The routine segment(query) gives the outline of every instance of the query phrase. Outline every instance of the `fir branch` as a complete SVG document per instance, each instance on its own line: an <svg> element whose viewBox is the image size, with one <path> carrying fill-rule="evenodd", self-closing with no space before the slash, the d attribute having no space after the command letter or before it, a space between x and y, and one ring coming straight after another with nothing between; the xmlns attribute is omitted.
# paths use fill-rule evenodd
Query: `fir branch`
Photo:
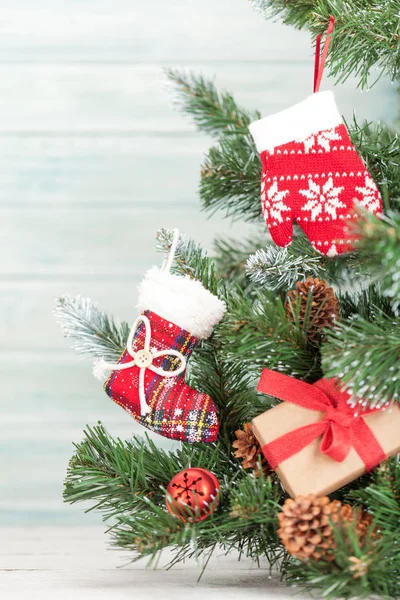
<svg viewBox="0 0 400 600"><path fill-rule="evenodd" d="M143 515L129 515L112 529L116 546L138 551L143 555L155 556L163 547L174 546L178 555L171 561L171 566L188 558L196 557L213 552L216 547L226 552L236 549L242 554L255 559L266 556L272 566L285 554L276 537L276 513L279 499L282 495L280 487L269 479L255 478L241 469L238 474L242 477L236 485L226 477L220 491L221 502L218 509L202 523L188 523L184 524L155 506L153 502L148 502L148 506L157 518L148 519Z"/></svg>
<svg viewBox="0 0 400 600"><path fill-rule="evenodd" d="M148 498L143 504L141 511L119 516L116 523L111 529L112 545L117 548L131 551L133 555L132 562L144 557L150 557L149 565L157 563L162 550L168 547L178 549L181 555L191 547L192 554L199 558L202 552L198 548L198 541L196 529L192 527L190 523L184 523L153 502ZM209 542L205 548L209 548ZM192 549L195 544L195 550Z"/></svg>
<svg viewBox="0 0 400 600"><path fill-rule="evenodd" d="M227 362L240 361L243 369L248 371L254 378L258 378L263 367L267 367L304 380L313 381L321 376L318 349L311 347L308 342L305 332L288 320L282 300L272 294L260 293L251 298L246 296L239 290L231 291L227 314L222 322L216 329L215 336L221 345L221 354Z"/></svg>
<svg viewBox="0 0 400 600"><path fill-rule="evenodd" d="M228 520L232 523L236 522L236 527L229 537L231 546L247 556L257 559L262 555L266 556L271 566L284 556L285 552L279 541L276 533L277 525L276 515L280 508L279 504L282 500L284 494L278 481L273 477L264 478L261 471L259 477L245 473L241 470L243 476L230 491L230 510Z"/></svg>
<svg viewBox="0 0 400 600"><path fill-rule="evenodd" d="M308 239L300 228L296 228L292 243L283 249L274 245L270 245L249 257L246 267L247 274L254 283L267 290L276 291L286 291L295 287L296 282L302 280L309 276L325 280L329 283L337 286L344 285L348 286L359 282L362 275L364 281L367 274L360 269L357 255L353 253L341 255L333 259L319 253L312 247Z"/></svg>
<svg viewBox="0 0 400 600"><path fill-rule="evenodd" d="M285 2L278 0L251 0L255 7L262 11L266 18L279 16L284 23L299 28L307 27L314 35L326 31L330 15L335 16L335 28L332 38L329 60L330 73L340 81L344 81L351 75L357 76L360 87L367 87L371 73L376 69L382 74L388 74L392 80L399 79L400 61L400 45L399 24L400 0L394 0L381 2L368 0L355 0L348 2L341 0L292 0Z"/></svg>
<svg viewBox="0 0 400 600"><path fill-rule="evenodd" d="M220 422L219 443L229 455L231 451L231 442L235 439L234 432L246 422L271 407L275 402L270 398L256 392L256 380L252 370L244 369L241 360L226 360L226 353L221 349L219 337L215 335L210 342L205 342L195 351L191 360L191 368L189 378L190 385L196 389L200 389L211 396L216 404Z"/></svg>
<svg viewBox="0 0 400 600"><path fill-rule="evenodd" d="M354 291L338 292L337 296L339 300L340 308L340 317L346 319L350 317L358 316L368 321L373 321L383 315L392 319L396 316L391 300L383 295L381 287L376 285L371 285L365 289Z"/></svg>
<svg viewBox="0 0 400 600"><path fill-rule="evenodd" d="M75 455L71 459L66 478L64 497L67 502L89 501L92 505L89 510L99 510L110 525L115 546L132 550L141 556L155 557L165 546L179 547L177 560L182 560L185 556L198 555L219 545L228 551L234 548L255 557L266 554L273 562L282 551L278 548L275 532L277 504L282 494L280 487L268 479L258 478L237 467L236 463L227 460L227 454L218 447L207 444L184 445L181 449L168 453L158 447L148 438L144 440L121 441L110 436L101 424L92 428L88 427L83 441L76 445ZM191 464L213 471L222 484L220 507L203 523L183 523L168 513L165 508L165 489L171 478ZM236 511L242 514L232 514L232 502ZM239 487L234 484L237 479Z"/></svg>
<svg viewBox="0 0 400 600"><path fill-rule="evenodd" d="M213 81L208 80L201 76L190 73L186 74L175 70L168 70L167 75L170 81L175 84L178 96L177 102L183 112L191 116L200 130L204 131L213 135L218 135L222 132L246 132L250 123L260 118L260 114L256 111L252 112L245 110L237 105L231 93L226 91L222 93L218 91Z"/></svg>
<svg viewBox="0 0 400 600"><path fill-rule="evenodd" d="M226 510L229 498L225 496L225 492L229 493L228 486L222 486L221 494L225 505L201 523L183 523L154 505L151 501L147 503L149 508L154 514L154 518L146 519L146 515L128 515L113 528L114 545L138 552L143 556L149 555L154 558L166 546L174 547L176 555L169 565L172 566L186 559L194 557L198 559L203 555L209 556L217 547L227 553L235 549L245 556L257 559L265 555L271 565L275 564L285 553L276 541L275 524L276 499L281 495L279 488L260 478L256 480L245 475L251 486L247 496L241 495L241 517L239 517L238 505L231 513ZM247 499L251 502L251 506L246 506ZM256 503L262 499L263 503Z"/></svg>
<svg viewBox="0 0 400 600"><path fill-rule="evenodd" d="M251 280L259 286L268 290L277 291L286 290L294 287L297 281L303 280L308 276L319 277L323 280L326 275L326 271L322 264L319 256L310 252L306 255L300 255L293 251L292 247L280 248L272 245L265 248L267 249L260 249L248 259L246 266L246 271Z"/></svg>
<svg viewBox="0 0 400 600"><path fill-rule="evenodd" d="M345 387L362 406L381 407L399 400L400 386L399 374L400 370L400 320L387 317L383 314L378 313L372 323L358 315L340 322L335 330L325 333L328 337L327 343L322 346L323 369L326 377L336 377L340 378Z"/></svg>
<svg viewBox="0 0 400 600"><path fill-rule="evenodd" d="M264 15L266 19L277 17L277 16L282 17L282 19L285 24L289 24L297 28L305 27L311 17L315 2L314 0L296 0L293 2L293 6L286 6L286 3L279 0L249 0L249 1L257 11ZM289 9L290 13L286 14Z"/></svg>
<svg viewBox="0 0 400 600"><path fill-rule="evenodd" d="M213 213L218 210L222 210L226 216L252 221L261 217L260 187L260 175L261 167L260 160L253 141L249 133L237 135L226 135L221 137L218 144L210 149L201 170L200 195L204 209Z"/></svg>
<svg viewBox="0 0 400 600"><path fill-rule="evenodd" d="M152 498L155 503L164 506L165 494L163 490L176 473L188 467L194 459L197 466L213 470L219 476L225 472L228 464L225 456L218 447L213 447L208 444L184 445L181 449L169 453L158 447L146 434L145 439L133 437L131 441L124 441L111 437L101 423L93 427L87 427L83 441L75 446L75 453L70 461L65 482L64 499L71 503L86 501L92 501L92 508L103 512L105 520L117 516L122 518L126 511L131 512L136 509L138 502L142 508L144 497Z"/></svg>
<svg viewBox="0 0 400 600"><path fill-rule="evenodd" d="M180 236L176 250L174 262L171 268L172 272L188 276L201 281L203 285L213 293L217 294L221 285L215 274L215 269L213 261L201 247L192 240L188 240ZM166 254L170 251L174 235L173 231L162 228L157 233L157 250Z"/></svg>
<svg viewBox="0 0 400 600"><path fill-rule="evenodd" d="M226 287L237 286L241 287L246 293L251 293L253 286L246 274L246 264L250 254L262 248L264 244L265 232L263 227L263 231L247 240L239 241L235 239L217 238L214 242L214 248L215 252L214 261L217 278L223 280Z"/></svg>
<svg viewBox="0 0 400 600"><path fill-rule="evenodd" d="M400 521L400 462L399 457L393 457L388 460L380 464L372 473L372 482L367 486L351 492L350 497L366 506L369 512L374 515L374 519L381 531L386 532L398 533L398 529Z"/></svg>
<svg viewBox="0 0 400 600"><path fill-rule="evenodd" d="M98 309L96 304L88 298L83 298L79 296L73 297L67 295L56 299L54 314L66 337L74 340L72 347L80 354L89 354L95 357L102 357L107 361L116 362L124 350L129 333L129 325L125 322L119 322Z"/></svg>
<svg viewBox="0 0 400 600"><path fill-rule="evenodd" d="M398 307L400 300L400 215L398 212L390 211L386 217L379 218L369 214L362 214L363 218L358 220L358 225L355 233L360 235L361 237L357 244L357 248L360 262L365 263L368 270L371 271L374 281L380 283L382 287L382 294L393 299L394 305Z"/></svg>

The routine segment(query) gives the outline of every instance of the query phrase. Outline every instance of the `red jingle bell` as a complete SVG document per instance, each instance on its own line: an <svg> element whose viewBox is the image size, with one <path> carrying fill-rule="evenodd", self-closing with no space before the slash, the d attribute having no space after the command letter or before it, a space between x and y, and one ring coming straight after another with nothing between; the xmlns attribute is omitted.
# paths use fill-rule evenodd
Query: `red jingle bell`
<svg viewBox="0 0 400 600"><path fill-rule="evenodd" d="M220 485L216 477L210 471L200 468L188 468L174 476L168 484L167 491L166 504L169 512L184 522L199 522L206 518L214 511L218 504L219 500L219 491Z"/></svg>

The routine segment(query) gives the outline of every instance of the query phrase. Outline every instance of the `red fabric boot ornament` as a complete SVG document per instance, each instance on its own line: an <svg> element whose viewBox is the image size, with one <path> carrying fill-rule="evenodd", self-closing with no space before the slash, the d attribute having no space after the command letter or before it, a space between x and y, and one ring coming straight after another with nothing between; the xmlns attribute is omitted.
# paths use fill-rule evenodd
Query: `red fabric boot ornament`
<svg viewBox="0 0 400 600"><path fill-rule="evenodd" d="M188 358L199 340L209 338L214 326L221 320L225 311L225 304L216 296L212 294L198 281L173 274L169 271L178 240L177 232L165 269L152 268L146 275L139 288L138 310L140 314L132 326L125 351L117 364L108 364L101 359L94 364L94 375L101 379L106 369L113 370L105 384L106 393L141 424L153 431L169 438L189 442L214 442L217 437L219 425L215 404L207 394L195 390L185 383L185 372Z"/></svg>
<svg viewBox="0 0 400 600"><path fill-rule="evenodd" d="M351 250L352 244L346 231L348 222L359 217L353 208L358 204L374 214L379 214L382 210L381 196L376 185L354 147L336 105L332 92L319 92L320 82L335 20L331 17L320 65L320 35L317 39L314 85L314 94L302 102L281 112L252 123L249 128L261 157L262 167L261 197L263 215L273 240L278 246L287 246L292 240L294 219L304 231L314 248L325 255L332 256Z"/></svg>

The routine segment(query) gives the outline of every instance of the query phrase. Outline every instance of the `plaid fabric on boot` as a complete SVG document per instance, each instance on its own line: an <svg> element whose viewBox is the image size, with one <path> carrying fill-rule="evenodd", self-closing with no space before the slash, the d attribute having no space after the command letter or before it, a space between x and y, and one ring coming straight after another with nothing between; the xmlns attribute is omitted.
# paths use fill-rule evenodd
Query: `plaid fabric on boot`
<svg viewBox="0 0 400 600"><path fill-rule="evenodd" d="M219 425L215 404L207 394L196 391L185 383L185 372L172 378L160 375L146 367L144 375L144 391L147 403L151 410L147 415L142 415L139 393L139 377L140 367L136 365L126 369L113 371L105 384L106 393L141 424L147 428L168 438L189 442L214 442L217 437ZM150 352L174 350L180 352L187 360L198 342L197 338L177 325L148 310L143 313L148 319L151 327ZM172 356L153 358L152 364L168 372L176 370L179 365L179 358ZM145 325L140 323L135 335L132 350L136 353L145 349ZM118 364L132 361L131 355L125 350Z"/></svg>

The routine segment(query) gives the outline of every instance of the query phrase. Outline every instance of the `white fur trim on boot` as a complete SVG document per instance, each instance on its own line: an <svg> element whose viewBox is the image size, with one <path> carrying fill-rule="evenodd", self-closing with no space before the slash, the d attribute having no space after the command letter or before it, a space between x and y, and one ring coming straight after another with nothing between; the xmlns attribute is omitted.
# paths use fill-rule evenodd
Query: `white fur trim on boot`
<svg viewBox="0 0 400 600"><path fill-rule="evenodd" d="M303 101L285 110L252 123L249 127L259 153L293 141L302 141L317 132L334 128L342 123L342 119L336 105L333 93L330 90L313 94Z"/></svg>
<svg viewBox="0 0 400 600"><path fill-rule="evenodd" d="M200 281L194 280L187 276L178 276L154 267L148 271L139 287L138 309L140 313L146 310L150 310L165 319L177 325L199 339L206 339L211 335L213 328L222 318L226 309L225 303L206 289Z"/></svg>

